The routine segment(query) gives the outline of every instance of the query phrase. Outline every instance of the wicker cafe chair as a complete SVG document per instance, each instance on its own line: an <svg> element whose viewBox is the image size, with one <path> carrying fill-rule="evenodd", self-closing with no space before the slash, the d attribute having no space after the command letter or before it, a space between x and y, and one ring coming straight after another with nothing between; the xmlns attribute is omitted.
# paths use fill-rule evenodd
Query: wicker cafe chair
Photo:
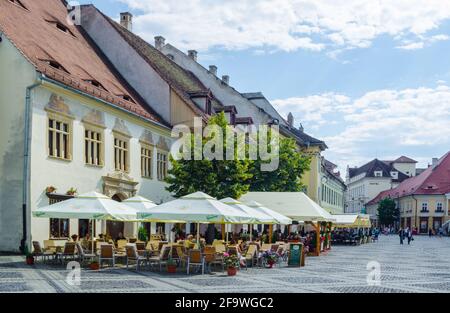
<svg viewBox="0 0 450 313"><path fill-rule="evenodd" d="M120 251L125 251L125 248L128 243L128 241L123 239L117 241L117 250Z"/></svg>
<svg viewBox="0 0 450 313"><path fill-rule="evenodd" d="M89 260L93 260L97 257L95 253L86 253L82 246L78 241L76 244L76 245L78 256L80 263L85 263L85 261Z"/></svg>
<svg viewBox="0 0 450 313"><path fill-rule="evenodd" d="M136 264L136 270L139 271L140 269L140 265L143 263L148 266L148 260L146 257L139 255L136 244L128 244L125 246L126 252L126 266L128 270L130 262L130 261L134 261Z"/></svg>
<svg viewBox="0 0 450 313"><path fill-rule="evenodd" d="M54 258L55 256L54 252L50 250L47 251L41 248L40 243L37 241L33 241L33 247L34 251L33 252L33 256L35 256L37 258L41 257L42 260L45 264L46 259L49 260L50 258Z"/></svg>
<svg viewBox="0 0 450 313"><path fill-rule="evenodd" d="M115 256L113 246L112 244L102 244L100 247L99 264L101 268L101 266L104 260L105 261L111 262L112 266L115 267Z"/></svg>
<svg viewBox="0 0 450 313"><path fill-rule="evenodd" d="M189 255L187 263L187 274L189 275L191 265L198 268L201 268L202 272L202 276L204 274L205 264L205 259L202 255L200 250L194 249L189 251Z"/></svg>
<svg viewBox="0 0 450 313"><path fill-rule="evenodd" d="M257 246L255 245L249 245L246 253L245 256L245 257L247 268L249 264L253 267L256 264L257 260Z"/></svg>
<svg viewBox="0 0 450 313"><path fill-rule="evenodd" d="M160 268L160 271L162 271L162 264L167 262L169 259L170 255L171 247L167 245L163 245L160 252L159 256L156 256L148 258L148 261L150 265L153 265L154 263L158 263Z"/></svg>
<svg viewBox="0 0 450 313"><path fill-rule="evenodd" d="M174 258L174 252L176 256L180 261L181 268L182 267L184 267L187 263L188 257L188 253L185 247L183 246L176 246L172 252L173 253L172 257Z"/></svg>
<svg viewBox="0 0 450 313"><path fill-rule="evenodd" d="M137 242L135 243L138 254L142 256L146 256L146 246L145 242Z"/></svg>
<svg viewBox="0 0 450 313"><path fill-rule="evenodd" d="M75 260L76 256L76 244L73 242L66 242L64 248L63 252L58 253L56 254L62 265L64 265L65 261L69 258L70 259Z"/></svg>

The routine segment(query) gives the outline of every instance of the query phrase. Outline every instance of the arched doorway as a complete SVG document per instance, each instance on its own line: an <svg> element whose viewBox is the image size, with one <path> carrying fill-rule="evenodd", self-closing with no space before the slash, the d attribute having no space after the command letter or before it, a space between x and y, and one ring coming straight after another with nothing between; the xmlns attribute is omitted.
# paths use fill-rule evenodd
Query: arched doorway
<svg viewBox="0 0 450 313"><path fill-rule="evenodd" d="M107 221L106 224L106 230L107 236L111 237L114 241L118 238L120 234L124 236L125 225L124 222L116 221ZM121 194L117 194L112 197L113 201L121 202L127 198Z"/></svg>

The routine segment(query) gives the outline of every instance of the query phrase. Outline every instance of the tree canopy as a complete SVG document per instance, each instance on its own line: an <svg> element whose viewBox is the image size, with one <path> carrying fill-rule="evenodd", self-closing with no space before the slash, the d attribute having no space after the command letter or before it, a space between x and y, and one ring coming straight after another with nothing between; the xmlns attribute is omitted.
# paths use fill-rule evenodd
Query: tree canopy
<svg viewBox="0 0 450 313"><path fill-rule="evenodd" d="M288 192L301 191L304 186L300 182L301 176L309 169L310 159L297 151L295 140L288 138L279 138L279 165L274 171L262 171L260 166L269 161L262 160L259 154L257 160L249 160L247 152L244 160L238 158L237 142L234 142L234 159L227 161L226 154L227 140L224 136L217 139L223 146L223 159L207 160L209 159L194 160L194 149L192 149L190 160L183 159L175 160L171 155L170 159L172 166L165 181L170 185L165 188L177 198L197 191L202 191L218 199L229 197L238 199L249 191L271 191ZM224 135L229 125L223 112L212 117L207 125L217 125ZM206 147L215 153L218 145L212 147L210 142L217 134L212 133L202 139L202 152ZM195 136L191 134L191 145L194 146ZM268 147L272 134L269 130ZM247 141L245 151L249 151Z"/></svg>
<svg viewBox="0 0 450 313"><path fill-rule="evenodd" d="M399 213L399 209L398 209L394 200L390 198L386 198L379 202L378 209L378 213L379 223L386 226L393 225L394 223L398 221L400 215Z"/></svg>

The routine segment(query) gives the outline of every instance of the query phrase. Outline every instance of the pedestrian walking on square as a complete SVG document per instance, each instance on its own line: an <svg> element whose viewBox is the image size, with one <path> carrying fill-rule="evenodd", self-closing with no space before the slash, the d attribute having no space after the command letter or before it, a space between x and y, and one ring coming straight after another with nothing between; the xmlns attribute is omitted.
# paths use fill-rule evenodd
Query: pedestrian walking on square
<svg viewBox="0 0 450 313"><path fill-rule="evenodd" d="M405 235L405 230L404 232L403 228L400 228L399 233L398 232L400 239L400 244L403 245L403 243Z"/></svg>
<svg viewBox="0 0 450 313"><path fill-rule="evenodd" d="M412 230L408 228L407 228L406 232L407 242L408 240L408 245L410 245L410 243L413 239L413 237Z"/></svg>
<svg viewBox="0 0 450 313"><path fill-rule="evenodd" d="M433 235L433 231L430 227L429 232L429 237L432 237Z"/></svg>

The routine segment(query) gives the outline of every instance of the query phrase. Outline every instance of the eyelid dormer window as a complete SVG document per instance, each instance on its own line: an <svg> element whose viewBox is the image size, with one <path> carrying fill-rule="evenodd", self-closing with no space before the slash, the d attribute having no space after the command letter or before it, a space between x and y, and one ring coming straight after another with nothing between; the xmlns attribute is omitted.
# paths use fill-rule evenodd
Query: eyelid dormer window
<svg viewBox="0 0 450 313"><path fill-rule="evenodd" d="M67 26L62 23L58 21L52 20L46 20L48 23L54 25L57 29L58 30L65 33L70 35L74 37L76 36L70 31L70 30Z"/></svg>
<svg viewBox="0 0 450 313"><path fill-rule="evenodd" d="M29 11L27 7L19 0L9 0L9 2L18 6L28 11Z"/></svg>
<svg viewBox="0 0 450 313"><path fill-rule="evenodd" d="M48 59L41 59L41 61L46 63L51 67L55 69L57 69L65 72L69 74L70 74L60 63L54 60Z"/></svg>
<svg viewBox="0 0 450 313"><path fill-rule="evenodd" d="M85 81L85 82L90 84L93 85L93 86L101 89L107 91L107 90L99 81L91 79L87 79L83 81Z"/></svg>

